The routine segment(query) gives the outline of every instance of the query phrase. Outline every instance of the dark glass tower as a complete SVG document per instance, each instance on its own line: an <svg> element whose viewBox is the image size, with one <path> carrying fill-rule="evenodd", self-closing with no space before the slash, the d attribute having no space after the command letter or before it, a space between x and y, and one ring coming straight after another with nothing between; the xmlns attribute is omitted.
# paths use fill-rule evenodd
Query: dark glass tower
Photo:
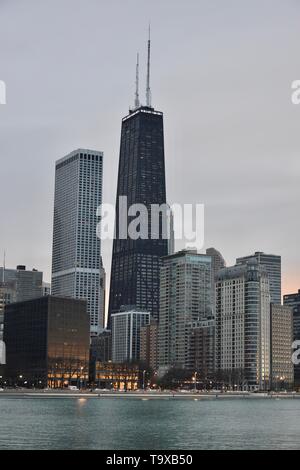
<svg viewBox="0 0 300 470"><path fill-rule="evenodd" d="M148 107L140 107L123 119L122 125L116 208L116 235L113 246L109 310L109 315L119 311L122 305L134 305L138 308L145 309L158 319L159 303L159 280L160 258L168 254L168 240L162 238L162 220L163 214L160 215L160 229L157 239L152 239L150 218L151 212L151 204L166 204L166 198L164 152L163 114ZM143 204L147 207L149 216L148 223L148 239L140 239L120 238L119 216L123 211L119 203L119 196L127 196L128 207L134 204ZM128 217L128 224L136 217Z"/></svg>
<svg viewBox="0 0 300 470"><path fill-rule="evenodd" d="M137 85L135 107L122 121L117 193L116 206L116 232L113 247L109 307L109 325L110 323L110 315L119 311L121 306L129 305L149 311L154 317L158 319L159 307L159 276L161 257L168 255L168 241L163 234L162 226L164 214L160 213L160 221L159 228L155 230L151 227L151 204L159 205L166 204L163 113L154 110L151 104L149 79L150 75L150 38L148 44L147 102L147 106L140 106L138 92L138 63L137 67ZM147 237L141 238L135 240L127 236L121 239L119 217L125 215L127 209L120 206L120 196L127 196L128 207L134 204L142 204L147 207L148 213ZM127 227L136 216L132 216L127 219Z"/></svg>

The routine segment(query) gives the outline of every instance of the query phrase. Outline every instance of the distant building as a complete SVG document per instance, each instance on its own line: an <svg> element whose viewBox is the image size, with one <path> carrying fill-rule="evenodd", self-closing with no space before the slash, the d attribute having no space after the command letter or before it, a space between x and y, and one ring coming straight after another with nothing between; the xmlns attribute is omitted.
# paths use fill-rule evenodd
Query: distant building
<svg viewBox="0 0 300 470"><path fill-rule="evenodd" d="M83 386L88 378L89 346L89 321L86 302L68 298L60 298L49 296L45 296L37 299L12 304L5 306L4 341L6 345L6 363L5 376L10 385L15 385L60 388L69 385Z"/></svg>
<svg viewBox="0 0 300 470"><path fill-rule="evenodd" d="M217 274L216 293L216 370L218 374L223 376L224 380L234 385L246 387L250 389L268 389L270 379L270 303L269 280L266 268L255 259L251 258L248 262L223 269Z"/></svg>
<svg viewBox="0 0 300 470"><path fill-rule="evenodd" d="M0 285L0 340L3 340L4 318L4 312L5 306L16 301L16 286L15 282L1 282Z"/></svg>
<svg viewBox="0 0 300 470"><path fill-rule="evenodd" d="M164 369L172 367L177 367L188 368L190 361L189 354L190 340L188 330L188 326L193 322L204 320L212 316L211 295L211 257L203 254L198 254L196 250L184 250L173 255L162 258L163 263L160 274L160 311L159 334L159 367Z"/></svg>
<svg viewBox="0 0 300 470"><path fill-rule="evenodd" d="M168 247L168 255L171 255L175 253L175 238L174 219L174 214L170 206L169 207L168 205L169 209L168 222L167 220L169 230Z"/></svg>
<svg viewBox="0 0 300 470"><path fill-rule="evenodd" d="M293 310L293 335L295 341L300 341L300 288L297 293L284 295L283 301L284 305L291 307ZM294 380L296 387L300 388L300 364L298 365L294 364Z"/></svg>
<svg viewBox="0 0 300 470"><path fill-rule="evenodd" d="M158 367L158 324L156 320L152 318L149 324L141 327L140 332L140 360L153 370L155 371Z"/></svg>
<svg viewBox="0 0 300 470"><path fill-rule="evenodd" d="M253 258L257 260L259 264L264 265L267 271L269 278L271 303L279 305L281 304L281 256L270 254L266 254L262 252L255 252L254 254L249 256L241 257L236 260L237 264L246 262Z"/></svg>
<svg viewBox="0 0 300 470"><path fill-rule="evenodd" d="M272 304L271 308L271 385L273 390L290 389L293 387L294 379L294 367L292 362L293 324L293 311L291 307Z"/></svg>
<svg viewBox="0 0 300 470"><path fill-rule="evenodd" d="M51 288L52 295L87 300L90 325L91 336L95 336L102 331L104 322L103 317L103 287L101 287L102 270L101 247L101 241L97 234L97 226L100 221L96 211L102 202L103 153L98 151L85 149L77 149L56 162L55 181L54 216L53 239L52 276Z"/></svg>
<svg viewBox="0 0 300 470"><path fill-rule="evenodd" d="M222 269L226 267L226 263L225 260L219 251L218 251L214 248L208 248L206 251L206 255L210 256L211 258L211 263L212 269L211 267L212 287L211 291L212 297L212 303L213 317L215 314L215 286L217 273Z"/></svg>
<svg viewBox="0 0 300 470"><path fill-rule="evenodd" d="M51 284L46 282L43 282L43 295L46 296L51 295Z"/></svg>
<svg viewBox="0 0 300 470"><path fill-rule="evenodd" d="M35 298L41 297L43 294L43 273L35 269L31 270L26 270L26 266L22 265L18 265L15 269L11 269L0 267L0 286L4 287L7 285L9 289L14 290L13 301L19 302L29 300Z"/></svg>
<svg viewBox="0 0 300 470"><path fill-rule="evenodd" d="M91 338L91 361L108 362L111 360L111 331L105 330L96 337Z"/></svg>
<svg viewBox="0 0 300 470"><path fill-rule="evenodd" d="M1 339L0 341L0 366L6 364L6 349L5 344Z"/></svg>
<svg viewBox="0 0 300 470"><path fill-rule="evenodd" d="M206 380L210 378L214 378L214 363L215 341L215 323L214 318L207 318L209 319L192 322L188 327L188 332L190 344L189 347L189 363L188 368L193 371L197 372L199 379Z"/></svg>
<svg viewBox="0 0 300 470"><path fill-rule="evenodd" d="M111 317L112 331L112 361L115 363L132 362L136 362L140 360L140 328L150 323L150 313L148 312L138 310L133 307L128 307L128 309L114 314Z"/></svg>
<svg viewBox="0 0 300 470"><path fill-rule="evenodd" d="M43 295L43 290L42 286L43 282L43 273L36 270L28 271L25 266L20 265L15 269L11 269L0 267L0 340L3 339L4 311L5 306L14 302L18 302L40 297Z"/></svg>

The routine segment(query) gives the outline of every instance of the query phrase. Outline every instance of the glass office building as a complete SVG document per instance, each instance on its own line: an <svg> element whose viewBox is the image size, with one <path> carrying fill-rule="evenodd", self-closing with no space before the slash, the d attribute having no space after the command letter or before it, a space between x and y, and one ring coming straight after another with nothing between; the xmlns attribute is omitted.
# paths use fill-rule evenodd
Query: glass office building
<svg viewBox="0 0 300 470"><path fill-rule="evenodd" d="M85 301L66 298L61 298L49 296L45 296L41 298L12 304L5 306L4 341L6 345L6 358L5 379L12 385L60 388L70 385L83 386L88 379L89 347L90 338L89 333L89 318L87 312L87 305Z"/></svg>

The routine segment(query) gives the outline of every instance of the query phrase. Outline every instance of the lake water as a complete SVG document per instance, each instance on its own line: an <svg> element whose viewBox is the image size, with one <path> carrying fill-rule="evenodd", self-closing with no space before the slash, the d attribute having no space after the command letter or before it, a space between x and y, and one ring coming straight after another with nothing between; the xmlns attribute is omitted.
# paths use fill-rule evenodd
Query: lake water
<svg viewBox="0 0 300 470"><path fill-rule="evenodd" d="M16 398L0 398L0 449L102 449L106 450L143 449L149 450L230 449L300 449L300 399L264 399L188 400L156 399L145 401L138 399L130 399L36 398L32 399Z"/></svg>

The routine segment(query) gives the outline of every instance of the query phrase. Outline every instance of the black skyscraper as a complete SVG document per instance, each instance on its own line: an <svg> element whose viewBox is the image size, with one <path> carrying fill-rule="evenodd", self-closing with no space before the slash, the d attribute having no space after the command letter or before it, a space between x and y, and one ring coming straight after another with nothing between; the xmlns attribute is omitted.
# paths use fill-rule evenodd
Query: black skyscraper
<svg viewBox="0 0 300 470"><path fill-rule="evenodd" d="M162 223L164 215L160 213L160 223L157 237L153 240L154 232L150 222L151 216L150 208L152 204L161 205L166 203L164 147L163 114L155 110L151 105L149 80L150 74L150 39L148 47L147 102L147 106L140 106L138 94L138 64L137 68L137 86L135 108L122 121L116 208L116 237L113 244L109 310L109 320L111 314L119 311L122 305L134 305L138 308L148 310L154 317L158 318L159 304L159 281L160 259L168 253L168 242L162 234ZM142 204L148 208L148 219L147 238L134 240L129 237L122 238L120 233L119 214L124 215L126 210L119 205L120 196L127 196L127 205ZM128 217L128 225L136 216Z"/></svg>

